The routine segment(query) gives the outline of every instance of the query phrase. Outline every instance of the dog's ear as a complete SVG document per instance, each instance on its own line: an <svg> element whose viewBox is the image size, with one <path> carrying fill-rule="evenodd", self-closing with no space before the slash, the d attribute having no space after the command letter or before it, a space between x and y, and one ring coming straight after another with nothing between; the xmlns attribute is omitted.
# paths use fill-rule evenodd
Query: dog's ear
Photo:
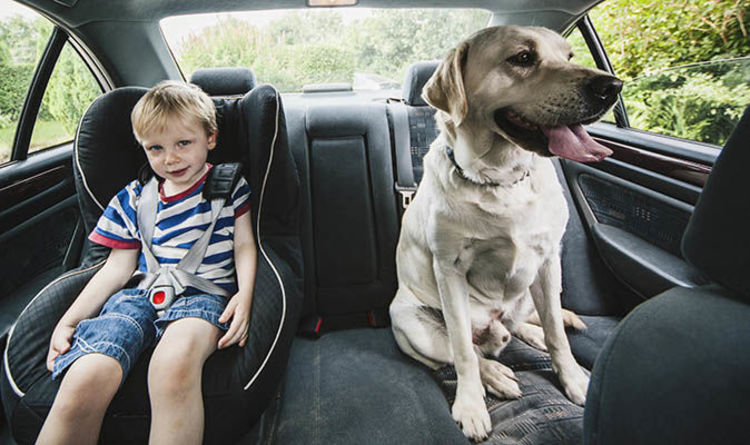
<svg viewBox="0 0 750 445"><path fill-rule="evenodd" d="M464 41L455 48L451 49L447 56L440 64L434 73L424 86L422 94L422 98L430 105L449 114L455 126L459 126L467 115L468 105L463 82L463 70L470 43Z"/></svg>

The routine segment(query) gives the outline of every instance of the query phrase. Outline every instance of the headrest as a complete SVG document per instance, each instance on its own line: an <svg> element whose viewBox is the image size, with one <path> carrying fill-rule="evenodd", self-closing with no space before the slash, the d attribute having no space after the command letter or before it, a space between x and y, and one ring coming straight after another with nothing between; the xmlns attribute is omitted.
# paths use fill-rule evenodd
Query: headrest
<svg viewBox="0 0 750 445"><path fill-rule="evenodd" d="M427 106L427 103L421 97L423 86L436 70L440 62L438 59L431 61L423 61L412 64L409 68L406 74L403 86L403 99L405 104L413 106Z"/></svg>
<svg viewBox="0 0 750 445"><path fill-rule="evenodd" d="M747 170L750 165L750 107L748 107L724 147L714 165L689 222L682 241L682 252L686 259L716 282L746 298L750 298L750 200L747 192L750 188L750 175Z"/></svg>
<svg viewBox="0 0 750 445"><path fill-rule="evenodd" d="M254 88L256 84L256 79L253 71L247 68L236 67L232 68L205 68L194 71L189 81L198 86L210 96L242 96Z"/></svg>

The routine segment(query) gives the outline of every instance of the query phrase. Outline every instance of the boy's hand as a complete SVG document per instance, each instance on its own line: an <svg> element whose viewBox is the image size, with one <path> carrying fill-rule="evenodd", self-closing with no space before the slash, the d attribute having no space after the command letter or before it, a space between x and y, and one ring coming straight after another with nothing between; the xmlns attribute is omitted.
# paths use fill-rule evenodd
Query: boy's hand
<svg viewBox="0 0 750 445"><path fill-rule="evenodd" d="M251 301L246 295L239 294L235 294L228 303L218 322L224 323L231 319L232 320L229 328L223 337L221 337L218 343L218 349L222 349L235 344L239 344L240 348L244 346L248 338Z"/></svg>
<svg viewBox="0 0 750 445"><path fill-rule="evenodd" d="M50 342L50 346L46 362L47 368L51 373L54 368L54 363L57 357L65 353L70 349L72 340L75 330L75 326L71 326L66 324L58 324L53 332Z"/></svg>

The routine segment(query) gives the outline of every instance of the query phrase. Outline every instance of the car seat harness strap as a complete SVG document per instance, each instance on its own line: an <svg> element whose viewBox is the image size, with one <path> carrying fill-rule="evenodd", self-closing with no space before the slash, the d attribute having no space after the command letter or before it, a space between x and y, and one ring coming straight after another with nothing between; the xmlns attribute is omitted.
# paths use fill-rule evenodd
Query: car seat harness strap
<svg viewBox="0 0 750 445"><path fill-rule="evenodd" d="M216 165L204 184L203 195L211 203L211 221L209 225L177 265L161 266L153 252L152 247L153 234L156 223L159 195L157 177L152 177L144 186L137 205L137 220L141 238L142 250L146 261L147 271L137 286L141 289L148 289L149 300L157 311L166 310L189 286L208 293L226 297L230 296L228 291L209 280L198 276L197 271L203 261L220 214L239 177L240 165L236 163Z"/></svg>

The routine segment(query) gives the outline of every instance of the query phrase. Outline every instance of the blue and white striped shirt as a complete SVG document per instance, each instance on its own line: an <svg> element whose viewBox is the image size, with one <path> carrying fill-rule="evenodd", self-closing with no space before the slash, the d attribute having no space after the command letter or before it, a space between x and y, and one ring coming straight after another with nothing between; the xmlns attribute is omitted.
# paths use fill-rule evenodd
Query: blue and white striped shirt
<svg viewBox="0 0 750 445"><path fill-rule="evenodd" d="M185 191L173 196L164 196L161 183L159 189L159 198L155 228L152 243L152 251L162 266L178 263L211 223L211 204L201 195L208 172L195 184ZM250 210L250 188L245 179L241 178L220 213L205 256L197 272L198 276L210 280L233 294L237 291L235 275L233 235L235 219ZM137 180L129 184L112 199L89 237L91 241L111 248L128 249L141 249L140 234L137 225L136 204L143 188ZM145 273L147 269L144 253L141 251L138 262L138 270Z"/></svg>

